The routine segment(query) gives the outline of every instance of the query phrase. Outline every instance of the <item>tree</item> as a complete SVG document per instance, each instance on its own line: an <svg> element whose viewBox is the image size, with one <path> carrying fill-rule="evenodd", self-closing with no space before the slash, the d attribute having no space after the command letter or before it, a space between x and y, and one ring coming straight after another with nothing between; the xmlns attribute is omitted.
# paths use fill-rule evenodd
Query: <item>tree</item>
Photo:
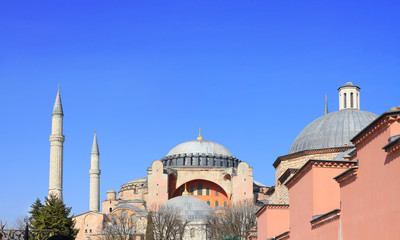
<svg viewBox="0 0 400 240"><path fill-rule="evenodd" d="M127 240L134 239L134 238L136 234L136 227L135 223L127 219L123 216L113 215L111 219L110 219L105 222L105 226L101 234L101 239L106 240Z"/></svg>
<svg viewBox="0 0 400 240"><path fill-rule="evenodd" d="M159 240L182 240L183 238L185 229L188 222L183 220L180 215L179 210L171 207L167 207L163 206L156 212L150 212L151 216L151 231L154 239ZM150 232L147 234L151 234Z"/></svg>
<svg viewBox="0 0 400 240"><path fill-rule="evenodd" d="M148 211L147 220L146 234L145 239L148 240L156 240L154 239L153 224L153 212L150 211L149 213Z"/></svg>
<svg viewBox="0 0 400 240"><path fill-rule="evenodd" d="M78 230L74 229L75 222L72 220L73 216L69 216L71 211L71 207L67 207L59 198L53 195L48 196L50 197L45 197L45 205L38 198L31 206L31 211L29 212L31 215L29 218L29 224L31 229L40 230L44 229L48 229L53 230L55 235L65 235L74 238L77 234Z"/></svg>
<svg viewBox="0 0 400 240"><path fill-rule="evenodd" d="M255 214L259 208L251 203L250 201L243 201L226 208L218 213L212 212L207 220L209 236L214 240L227 239L246 239L246 233L256 225L256 216Z"/></svg>

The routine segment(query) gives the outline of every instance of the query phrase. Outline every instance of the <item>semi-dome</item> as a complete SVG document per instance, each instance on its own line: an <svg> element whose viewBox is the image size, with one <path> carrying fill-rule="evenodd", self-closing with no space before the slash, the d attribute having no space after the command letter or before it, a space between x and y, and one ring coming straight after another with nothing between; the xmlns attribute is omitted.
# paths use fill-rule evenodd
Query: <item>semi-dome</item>
<svg viewBox="0 0 400 240"><path fill-rule="evenodd" d="M203 140L191 140L193 141L188 141L180 144L173 148L167 155L168 156L183 154L204 154L219 155L228 156L232 157L232 155L228 149L221 145L217 143L211 141Z"/></svg>
<svg viewBox="0 0 400 240"><path fill-rule="evenodd" d="M184 221L195 222L205 222L208 216L212 210L208 204L201 200L197 198L189 196L178 196L167 201L160 209L161 210L171 208L177 210Z"/></svg>
<svg viewBox="0 0 400 240"><path fill-rule="evenodd" d="M289 151L289 154L306 150L323 149L339 147L353 146L350 140L353 137L361 130L378 117L376 114L366 111L355 109L342 109L342 110L323 115L312 122L302 130L293 143Z"/></svg>

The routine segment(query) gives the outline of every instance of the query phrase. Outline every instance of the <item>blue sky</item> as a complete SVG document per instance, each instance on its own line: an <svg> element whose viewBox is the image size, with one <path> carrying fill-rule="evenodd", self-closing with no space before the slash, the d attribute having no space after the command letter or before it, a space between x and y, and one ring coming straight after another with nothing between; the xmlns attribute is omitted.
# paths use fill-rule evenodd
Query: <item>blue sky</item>
<svg viewBox="0 0 400 240"><path fill-rule="evenodd" d="M64 199L76 215L89 209L89 183L90 153L94 129L97 129L100 152L101 184L101 200L105 199L107 190L113 188L117 190L127 181L144 176L152 161L162 158L177 144L197 138L198 126L202 126L203 138L224 145L238 158L250 164L255 179L269 186L274 185L274 170L272 164L278 156L287 154L291 144L299 132L310 122L324 113L324 95L328 94L329 110L335 112L338 108L337 88L349 80L361 87L361 109L380 114L399 104L400 54L400 5L395 1L264 1L0 1L0 177L2 184L0 211L0 219L11 222L28 211L32 202L38 197L43 199L48 190L49 146L48 138L51 130L51 113L59 83L64 111Z"/></svg>

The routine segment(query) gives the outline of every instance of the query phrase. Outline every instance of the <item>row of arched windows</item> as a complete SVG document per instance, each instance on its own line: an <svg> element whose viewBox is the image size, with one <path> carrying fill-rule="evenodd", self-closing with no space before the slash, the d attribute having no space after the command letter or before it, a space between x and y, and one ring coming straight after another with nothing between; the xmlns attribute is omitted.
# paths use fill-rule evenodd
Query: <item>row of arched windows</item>
<svg viewBox="0 0 400 240"><path fill-rule="evenodd" d="M350 107L353 108L354 108L354 95L352 91L350 94ZM347 95L345 92L343 96L344 98L344 108L347 108Z"/></svg>
<svg viewBox="0 0 400 240"><path fill-rule="evenodd" d="M226 207L228 206L228 202L225 200L224 199L223 206ZM219 201L216 200L215 203L215 207L218 207L219 205ZM211 206L211 201L209 200L207 200L207 204Z"/></svg>
<svg viewBox="0 0 400 240"><path fill-rule="evenodd" d="M199 182L197 189L197 191L196 190L194 186L190 186L189 189L189 194L192 195L196 195L195 193L197 192L198 193L196 194L200 196L203 195L203 185L200 183ZM209 186L208 185L205 189L205 195L207 196L211 195L211 191L209 190L211 190ZM215 190L215 196L217 196L219 195L219 191L217 190ZM181 195L183 193L184 189L182 189L181 191Z"/></svg>

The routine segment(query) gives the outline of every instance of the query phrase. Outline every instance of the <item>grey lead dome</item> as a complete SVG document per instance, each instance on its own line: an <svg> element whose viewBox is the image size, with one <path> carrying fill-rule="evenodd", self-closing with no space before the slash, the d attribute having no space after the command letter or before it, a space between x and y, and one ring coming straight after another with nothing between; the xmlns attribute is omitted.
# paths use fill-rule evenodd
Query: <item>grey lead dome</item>
<svg viewBox="0 0 400 240"><path fill-rule="evenodd" d="M323 149L348 146L353 146L349 140L379 116L376 114L362 110L352 109L344 109L339 111L334 112L321 116L306 126L296 138L289 151L290 154L306 150Z"/></svg>
<svg viewBox="0 0 400 240"><path fill-rule="evenodd" d="M191 222L205 222L208 216L212 210L208 204L201 200L197 198L189 196L179 196L169 200L162 206L160 210L169 208L176 209L184 220Z"/></svg>
<svg viewBox="0 0 400 240"><path fill-rule="evenodd" d="M198 153L199 154L206 154L219 155L228 156L232 157L232 155L228 149L221 145L217 143L211 141L203 140L191 140L193 141L188 141L180 144L173 148L167 155L168 156L191 153L194 154Z"/></svg>

